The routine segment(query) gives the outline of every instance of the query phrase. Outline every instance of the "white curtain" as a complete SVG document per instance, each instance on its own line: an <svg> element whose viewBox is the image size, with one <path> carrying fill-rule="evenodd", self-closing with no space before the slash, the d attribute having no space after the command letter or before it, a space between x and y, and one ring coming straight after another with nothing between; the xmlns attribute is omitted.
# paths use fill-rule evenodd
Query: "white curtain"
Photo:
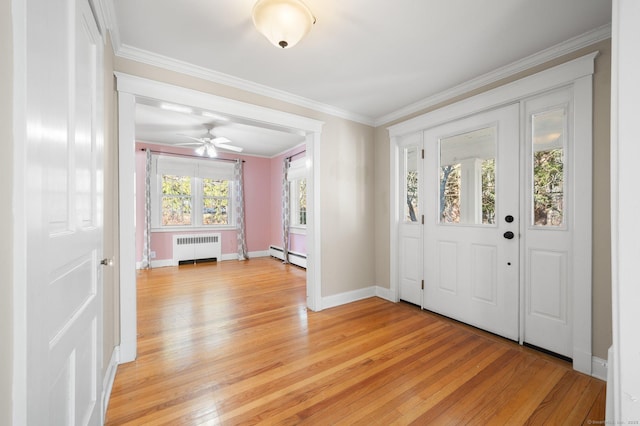
<svg viewBox="0 0 640 426"><path fill-rule="evenodd" d="M282 215L283 237L283 256L284 260L283 263L288 263L289 243L290 210L290 187L288 179L288 175L290 164L290 159L285 157L283 169L282 194Z"/></svg>
<svg viewBox="0 0 640 426"><path fill-rule="evenodd" d="M151 249L151 184L152 162L152 153L148 148L146 151L145 181L145 215L143 239L143 247L141 267L143 269L150 269L151 267L150 259Z"/></svg>
<svg viewBox="0 0 640 426"><path fill-rule="evenodd" d="M248 258L246 246L244 200L243 166L243 161L239 159L235 162L234 173L234 181L236 186L235 193L236 214L237 230L237 250L238 260L245 260Z"/></svg>

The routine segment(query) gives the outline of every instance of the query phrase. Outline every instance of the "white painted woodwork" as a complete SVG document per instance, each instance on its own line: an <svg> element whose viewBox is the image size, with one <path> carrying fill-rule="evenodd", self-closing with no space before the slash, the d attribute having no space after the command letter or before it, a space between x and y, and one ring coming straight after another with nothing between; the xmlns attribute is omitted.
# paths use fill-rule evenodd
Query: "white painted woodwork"
<svg viewBox="0 0 640 426"><path fill-rule="evenodd" d="M519 106L515 104L500 109L482 113L424 131L425 157L425 226L424 257L425 273L424 308L451 317L514 340L519 338L518 237L511 240L503 238L503 232L511 231L518 235L518 213L519 207L518 166ZM496 159L496 225L487 225L470 223L450 224L441 222L439 201L440 181L441 140L473 130L496 127L497 154ZM511 224L503 220L506 215L513 215L515 219ZM468 178L471 184L478 179Z"/></svg>
<svg viewBox="0 0 640 426"><path fill-rule="evenodd" d="M69 0L62 2L30 0L26 8L26 105L25 114L27 163L25 176L28 195L25 200L27 233L26 260L26 342L27 348L25 422L33 425L102 424L102 299L103 185L102 165L104 108L102 66L103 44L87 0Z"/></svg>
<svg viewBox="0 0 640 426"><path fill-rule="evenodd" d="M613 343L609 362L613 367L607 387L607 392L612 394L611 408L607 413L608 424L626 424L637 423L640 418L640 340L638 336L640 288L638 284L638 261L640 257L640 222L638 216L640 201L638 194L638 159L640 155L640 145L638 141L638 126L640 90L637 79L640 74L640 55L638 49L639 38L638 25L640 21L640 3L632 0L613 0L612 66L611 165L612 277Z"/></svg>
<svg viewBox="0 0 640 426"><path fill-rule="evenodd" d="M524 166L525 170L524 203L525 208L523 228L524 262L524 289L525 297L523 341L568 357L573 357L573 326L572 297L573 267L583 267L579 263L573 264L572 235L576 230L574 216L586 214L574 207L576 187L574 174L576 157L573 139L573 105L571 89L567 88L554 91L528 100L524 102L525 118L525 147ZM558 109L565 110L562 135L554 148L563 148L564 172L564 201L563 222L562 226L546 226L534 225L533 214L533 175L532 156L536 148L533 140L532 115ZM579 150L591 149L589 142L580 142Z"/></svg>
<svg viewBox="0 0 640 426"><path fill-rule="evenodd" d="M121 345L121 363L132 361L136 358L136 301L135 264L135 229L136 225L133 213L135 204L135 166L134 161L135 139L135 107L137 98L144 98L198 108L212 112L220 111L243 120L258 121L265 125L292 132L297 132L305 135L308 170L307 185L307 202L308 206L307 227L307 305L311 310L318 311L323 309L321 287L322 272L321 267L321 228L320 201L321 193L320 182L321 164L320 147L323 122L298 115L242 102L190 89L116 72L118 96L119 154L120 251L121 255L120 269Z"/></svg>
<svg viewBox="0 0 640 426"><path fill-rule="evenodd" d="M421 218L423 211L422 194L420 182L423 176L422 169L421 151L423 144L421 131L403 138L399 145L401 148L402 158L399 179L403 202L398 206L399 210L398 214L401 219L399 223L399 260L400 264L399 289L399 299L406 301L422 307L423 251L422 237L423 233L423 227ZM405 212L406 200L406 179L409 163L406 152L412 148L414 153L410 163L417 167L419 188L418 207L418 215L415 222L407 220Z"/></svg>
<svg viewBox="0 0 640 426"><path fill-rule="evenodd" d="M519 80L397 124L389 128L391 140L390 154L391 206L401 204L398 181L400 150L398 143L407 135L465 118L482 111L488 111L512 103L521 103L564 87L571 91L573 114L569 131L576 145L572 154L569 178L573 195L569 209L572 223L570 242L572 252L568 257L568 288L572 290L567 296L568 304L567 314L573 325L571 333L571 353L574 369L591 375L592 285L591 271L592 217L591 194L592 176L592 77L596 52L595 52ZM395 295L399 288L400 264L397 247L399 217L393 213L390 220L391 246L390 267L390 294ZM525 266L520 269L519 328L522 333L525 327L525 310L528 302L525 297ZM442 272L457 276L446 278L450 282L444 286L451 289L460 279L457 272ZM522 218L520 231L524 246L527 238L526 219ZM521 147L519 167L525 169L525 147ZM524 265L528 261L527 252L523 247L520 251L520 262ZM526 137L523 124L518 138L522 146ZM526 212L524 197L520 196L519 212ZM549 236L545 250L549 253L549 247L554 243ZM458 254L448 246L444 242L441 248ZM521 106L521 119L525 120L524 106ZM564 285L562 280L556 279L555 286ZM425 240L431 237L425 228ZM537 237L532 236L531 248ZM523 342L524 332L518 339ZM556 266L556 272L561 273L561 269ZM427 204L436 200L427 200ZM390 211L395 214L395 207Z"/></svg>

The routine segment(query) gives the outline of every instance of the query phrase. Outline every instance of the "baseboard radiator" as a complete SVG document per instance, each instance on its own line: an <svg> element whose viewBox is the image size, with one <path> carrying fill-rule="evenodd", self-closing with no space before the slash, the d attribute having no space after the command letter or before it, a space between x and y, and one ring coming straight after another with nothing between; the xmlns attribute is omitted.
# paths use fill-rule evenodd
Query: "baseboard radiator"
<svg viewBox="0 0 640 426"><path fill-rule="evenodd" d="M289 262L295 265L306 269L307 265L307 258L306 254L303 254L289 251ZM282 248L275 246L271 245L269 248L269 256L282 260L284 260L284 253Z"/></svg>
<svg viewBox="0 0 640 426"><path fill-rule="evenodd" d="M218 260L221 258L221 234L217 233L211 234L173 235L173 260L175 265L190 263L194 263Z"/></svg>

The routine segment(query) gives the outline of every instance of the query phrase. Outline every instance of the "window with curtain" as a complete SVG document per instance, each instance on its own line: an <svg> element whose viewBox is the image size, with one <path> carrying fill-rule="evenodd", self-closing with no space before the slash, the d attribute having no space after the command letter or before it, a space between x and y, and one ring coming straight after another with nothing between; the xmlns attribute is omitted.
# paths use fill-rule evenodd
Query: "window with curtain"
<svg viewBox="0 0 640 426"><path fill-rule="evenodd" d="M186 229L235 228L233 187L234 164L230 162L182 158L158 155L154 155L153 162L151 199L152 205L152 229Z"/></svg>
<svg viewBox="0 0 640 426"><path fill-rule="evenodd" d="M291 162L288 175L288 179L290 188L290 228L292 233L305 233L307 221L307 181L306 177L307 171L306 162L306 158L302 157Z"/></svg>

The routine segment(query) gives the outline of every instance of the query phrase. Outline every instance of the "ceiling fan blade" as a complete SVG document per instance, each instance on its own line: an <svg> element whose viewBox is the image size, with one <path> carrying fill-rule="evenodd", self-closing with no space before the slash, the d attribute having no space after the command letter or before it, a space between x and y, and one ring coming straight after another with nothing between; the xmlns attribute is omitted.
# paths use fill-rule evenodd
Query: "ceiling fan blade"
<svg viewBox="0 0 640 426"><path fill-rule="evenodd" d="M176 146L198 146L203 144L202 142L198 143L194 142L188 142L190 143L185 143L173 144Z"/></svg>
<svg viewBox="0 0 640 426"><path fill-rule="evenodd" d="M216 144L216 147L221 149L226 150L237 152L242 152L243 150L243 148L231 145L223 144Z"/></svg>
<svg viewBox="0 0 640 426"><path fill-rule="evenodd" d="M201 143L205 142L206 141L202 138L198 138L183 134L179 134L177 135L181 136L197 141Z"/></svg>
<svg viewBox="0 0 640 426"><path fill-rule="evenodd" d="M225 137L215 137L210 141L217 145L218 144L224 144L229 143L232 141Z"/></svg>

